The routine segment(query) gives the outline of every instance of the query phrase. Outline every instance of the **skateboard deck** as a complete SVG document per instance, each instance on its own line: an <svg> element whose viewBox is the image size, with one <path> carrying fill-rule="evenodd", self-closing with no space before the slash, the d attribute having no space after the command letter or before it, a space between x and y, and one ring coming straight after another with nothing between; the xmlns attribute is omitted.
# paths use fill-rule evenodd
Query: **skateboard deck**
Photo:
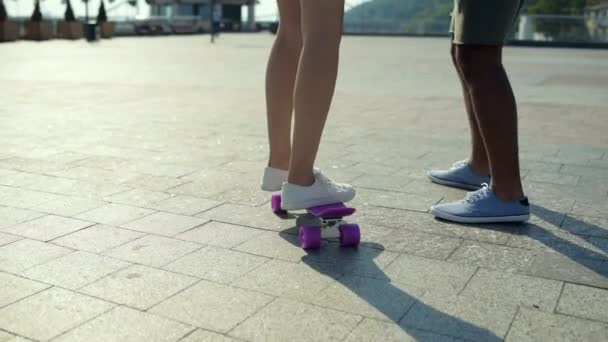
<svg viewBox="0 0 608 342"><path fill-rule="evenodd" d="M323 219L333 219L346 217L352 215L356 210L355 208L349 207L342 203L336 203L314 207L307 209L308 213L316 217Z"/></svg>

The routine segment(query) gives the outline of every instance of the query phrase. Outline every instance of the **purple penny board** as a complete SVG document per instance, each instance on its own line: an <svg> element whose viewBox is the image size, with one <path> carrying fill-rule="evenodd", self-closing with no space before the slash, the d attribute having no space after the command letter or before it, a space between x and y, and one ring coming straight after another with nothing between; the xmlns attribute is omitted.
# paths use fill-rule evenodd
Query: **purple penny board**
<svg viewBox="0 0 608 342"><path fill-rule="evenodd" d="M309 208L307 210L308 213L316 217L323 219L341 218L352 215L356 210L355 208L351 208L346 206L342 203L334 203L336 204L331 204Z"/></svg>

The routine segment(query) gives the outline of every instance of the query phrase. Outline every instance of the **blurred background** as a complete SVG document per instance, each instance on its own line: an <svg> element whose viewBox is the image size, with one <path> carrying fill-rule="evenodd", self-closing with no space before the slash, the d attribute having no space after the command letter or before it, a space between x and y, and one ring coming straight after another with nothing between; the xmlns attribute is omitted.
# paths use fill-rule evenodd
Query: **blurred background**
<svg viewBox="0 0 608 342"><path fill-rule="evenodd" d="M275 0L60 0L0 0L1 35L5 41L26 38L38 40L72 36L76 39L84 36L78 32L67 32L62 22L107 22L105 36L154 35L208 33L211 29L212 11L213 5L221 7L221 29L225 32L277 31L278 17ZM568 43L598 45L608 43L608 0L528 0L511 34L510 42L542 42L546 44L559 44ZM344 26L346 34L445 36L448 31L453 0L348 0L346 4ZM27 22L32 20L48 22L46 34L37 39L28 33Z"/></svg>

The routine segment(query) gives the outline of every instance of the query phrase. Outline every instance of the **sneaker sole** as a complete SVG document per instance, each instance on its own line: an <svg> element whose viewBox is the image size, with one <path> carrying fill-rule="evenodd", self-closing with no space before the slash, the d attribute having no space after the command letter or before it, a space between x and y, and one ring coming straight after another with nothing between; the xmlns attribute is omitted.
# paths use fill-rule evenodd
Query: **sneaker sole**
<svg viewBox="0 0 608 342"><path fill-rule="evenodd" d="M486 217L466 217L453 215L431 208L431 213L437 217L446 220L458 223L497 223L520 222L524 222L530 219L530 214L522 215L508 216Z"/></svg>
<svg viewBox="0 0 608 342"><path fill-rule="evenodd" d="M427 174L428 177L431 181L433 183L460 189L469 190L477 190L481 189L481 185L478 186L469 184L455 182L436 178L429 174Z"/></svg>

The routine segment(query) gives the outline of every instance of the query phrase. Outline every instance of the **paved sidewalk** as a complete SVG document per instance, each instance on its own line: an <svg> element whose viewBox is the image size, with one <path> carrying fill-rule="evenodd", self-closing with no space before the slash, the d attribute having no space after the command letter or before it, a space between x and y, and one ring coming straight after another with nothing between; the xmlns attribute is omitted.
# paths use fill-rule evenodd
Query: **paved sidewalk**
<svg viewBox="0 0 608 342"><path fill-rule="evenodd" d="M424 176L429 167L446 166L467 156L468 131L458 82L450 64L448 40L438 39L346 37L344 41L338 90L319 157L319 165L336 179L355 183L358 189L356 221L361 224L364 242L358 249L342 248L329 239L318 252L306 252L297 247L297 226L306 216L274 217L258 183L267 156L263 88L265 62L273 36L261 35L225 35L212 47L204 37L121 38L90 46L82 42L22 42L0 45L0 331L0 342L11 341L380 341L603 341L608 335L608 79L608 51L507 48L505 59L519 100L522 168L527 192L533 204L534 218L525 225L465 226L433 220L427 209L434 203L463 197L464 192L430 184Z"/></svg>

